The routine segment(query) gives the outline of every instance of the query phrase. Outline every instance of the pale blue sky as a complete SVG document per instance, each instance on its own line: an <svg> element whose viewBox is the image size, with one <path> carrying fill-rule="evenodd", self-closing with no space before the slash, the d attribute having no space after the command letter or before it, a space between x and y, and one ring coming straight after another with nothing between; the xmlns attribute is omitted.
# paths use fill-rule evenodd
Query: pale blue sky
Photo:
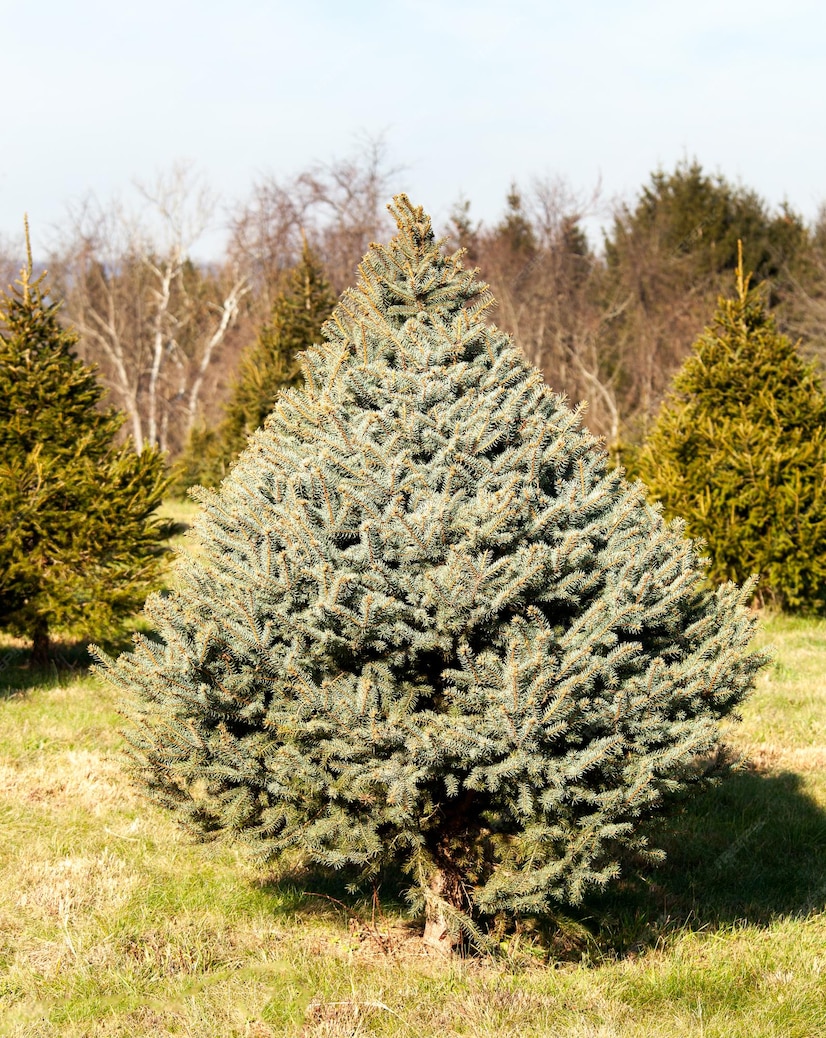
<svg viewBox="0 0 826 1038"><path fill-rule="evenodd" d="M784 198L811 220L826 195L826 5L815 0L704 0L680 5L645 0L572 2L388 0L218 3L213 0L145 0L134 4L97 0L0 0L0 66L6 102L0 127L0 237L18 237L24 210L30 215L36 252L45 249L69 202L92 190L103 199L184 159L191 160L228 202L244 198L257 175L284 175L352 151L356 134L385 132L391 161L408 167L395 184L443 221L460 194L470 199L477 217L496 218L511 181L558 175L585 192L601 178L605 194L631 197L659 164L670 170L682 157L697 157L704 166L753 187L774 205Z"/></svg>

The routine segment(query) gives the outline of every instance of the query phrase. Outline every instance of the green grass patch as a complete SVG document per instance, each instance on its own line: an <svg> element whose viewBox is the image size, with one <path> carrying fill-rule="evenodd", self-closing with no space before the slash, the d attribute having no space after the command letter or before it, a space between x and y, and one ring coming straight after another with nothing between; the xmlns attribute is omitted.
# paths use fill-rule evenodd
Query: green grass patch
<svg viewBox="0 0 826 1038"><path fill-rule="evenodd" d="M0 1032L21 1038L164 1035L263 1038L278 1035L548 1036L736 1036L803 1038L826 1033L826 710L826 623L771 617L762 636L778 653L727 741L753 761L677 811L654 831L669 852L665 864L654 870L629 860L622 882L568 916L503 931L500 954L444 963L426 954L417 937L419 921L406 916L397 878L388 877L378 892L347 893L345 880L288 868L262 873L239 844L193 842L131 789L122 772L115 692L79 666L32 673L20 660L0 672Z"/></svg>

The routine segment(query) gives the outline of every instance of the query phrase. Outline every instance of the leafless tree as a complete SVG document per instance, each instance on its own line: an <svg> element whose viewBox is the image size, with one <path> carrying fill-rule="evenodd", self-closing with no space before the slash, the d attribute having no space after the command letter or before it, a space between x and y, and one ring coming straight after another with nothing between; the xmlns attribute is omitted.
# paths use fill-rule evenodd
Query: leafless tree
<svg viewBox="0 0 826 1038"><path fill-rule="evenodd" d="M154 184L137 188L142 206L137 214L131 213L118 201L103 205L91 196L72 211L68 238L61 245L53 263L59 288L66 300L66 314L81 334L80 348L87 359L97 362L116 403L126 412L137 450L146 442L170 451L179 448L195 422L211 365L235 326L250 282L236 262L210 267L196 265L191 255L213 218L217 202L189 166L180 165L159 176Z"/></svg>
<svg viewBox="0 0 826 1038"><path fill-rule="evenodd" d="M385 205L398 188L399 169L389 166L384 138L366 138L351 156L314 166L291 178L264 177L254 185L250 198L236 210L232 223L230 253L242 267L250 270L256 296L266 316L281 285L283 274L298 262L304 237L322 259L334 291L341 292L353 282L355 270L372 240L383 237L392 229Z"/></svg>
<svg viewBox="0 0 826 1038"><path fill-rule="evenodd" d="M462 203L454 213L454 240L468 249L469 259L478 265L498 304L495 316L504 329L510 332L529 360L542 370L546 380L554 390L564 393L573 404L587 402L586 420L591 428L612 444L619 439L622 416L621 387L623 375L621 360L603 347L605 331L623 302L617 300L607 307L601 296L604 263L588 242L583 225L587 217L598 211L601 202L599 187L587 195L575 193L563 180L536 181L525 195L514 185L504 218L489 230L471 223L468 203Z"/></svg>
<svg viewBox="0 0 826 1038"><path fill-rule="evenodd" d="M0 291L7 293L16 280L25 262L25 244L21 241L13 241L5 237L0 236Z"/></svg>
<svg viewBox="0 0 826 1038"><path fill-rule="evenodd" d="M668 389L672 378L688 354L691 345L710 317L720 285L719 278L710 272L698 270L695 258L690 249L682 250L665 241L654 227L648 235L626 232L627 208L618 206L612 233L613 255L605 274L602 297L606 315L603 350L621 361L623 426L626 439L639 440Z"/></svg>
<svg viewBox="0 0 826 1038"><path fill-rule="evenodd" d="M780 328L795 341L799 340L804 354L817 362L822 371L826 372L826 203L820 209L813 225L807 229L806 247L790 261L784 257L782 276L790 290L781 304L777 315Z"/></svg>

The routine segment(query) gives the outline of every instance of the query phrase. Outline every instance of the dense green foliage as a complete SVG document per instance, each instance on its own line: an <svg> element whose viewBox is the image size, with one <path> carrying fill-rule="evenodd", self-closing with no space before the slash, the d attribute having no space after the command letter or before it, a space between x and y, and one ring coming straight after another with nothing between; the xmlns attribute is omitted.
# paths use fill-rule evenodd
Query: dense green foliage
<svg viewBox="0 0 826 1038"><path fill-rule="evenodd" d="M720 175L709 176L696 160L680 162L672 172L657 170L642 189L634 205L620 208L606 237L606 257L609 270L616 272L643 248L649 250L664 269L671 265L667 261L682 262L684 281L735 270L738 260L738 241L746 242L746 260L758 281L778 277L786 263L804 246L806 235L801 219L787 207L772 216L763 200L752 190L732 184Z"/></svg>
<svg viewBox="0 0 826 1038"><path fill-rule="evenodd" d="M43 277L32 282L30 261L13 291L0 297L0 628L32 641L35 658L42 661L49 656L50 632L59 631L85 637L110 634L122 618L134 612L151 587L157 586L163 557L162 530L152 516L166 488L164 462L158 451L145 450L137 456L131 444L118 445L115 441L124 419L116 410L99 408L103 391L93 371L73 354L77 336L58 322L58 304L47 300Z"/></svg>
<svg viewBox="0 0 826 1038"><path fill-rule="evenodd" d="M754 622L736 586L708 592L693 546L607 464L604 450L501 332L482 319L491 300L457 255L444 256L424 213L399 195L393 209L400 231L387 247L373 246L360 267L358 287L345 293L305 361L305 385L280 394L274 411L217 491L201 491L200 554L180 564L177 591L146 605L161 641L138 636L133 652L101 661L104 674L127 694L134 771L147 790L195 832L241 833L272 856L294 847L319 864L373 871L392 863L406 869L427 906L429 938L442 943L458 916L541 912L616 877L622 847L652 854L639 823L699 779L696 762L717 744L719 721L747 695L763 656L748 649Z"/></svg>
<svg viewBox="0 0 826 1038"><path fill-rule="evenodd" d="M254 431L259 428L272 410L279 390L302 384L302 375L299 355L320 338L322 324L329 318L335 299L319 262L305 242L300 262L290 271L285 289L276 297L270 320L261 330L256 341L242 358L238 375L222 421L215 429L196 428L191 436L181 468L180 484L184 487L195 485L216 486L224 477Z"/></svg>
<svg viewBox="0 0 826 1038"><path fill-rule="evenodd" d="M719 298L712 324L697 340L691 355L675 379L671 396L666 400L640 458L640 473L669 515L683 515L693 536L705 539L711 559L710 576L713 581L742 580L759 571L761 598L783 608L822 610L826 604L826 397L815 369L804 362L791 340L779 333L759 291L750 289L740 266L735 298Z"/></svg>
<svg viewBox="0 0 826 1038"><path fill-rule="evenodd" d="M737 265L737 240L747 243L746 259L757 279L771 285L772 305L778 304L790 291L789 263L806 247L807 234L800 218L786 208L774 215L756 193L704 171L696 161L685 161L669 172L655 171L632 205L619 207L605 239L605 266L598 279L599 312L602 320L597 355L602 382L614 393L621 426L619 440L639 445L674 376L690 351L691 345Z"/></svg>

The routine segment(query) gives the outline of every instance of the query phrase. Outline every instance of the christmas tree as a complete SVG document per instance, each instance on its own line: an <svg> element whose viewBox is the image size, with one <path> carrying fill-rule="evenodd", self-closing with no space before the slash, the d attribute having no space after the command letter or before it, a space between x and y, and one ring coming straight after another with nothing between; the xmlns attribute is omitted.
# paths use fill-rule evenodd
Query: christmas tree
<svg viewBox="0 0 826 1038"><path fill-rule="evenodd" d="M198 483L214 487L224 478L236 457L241 453L252 433L260 427L274 406L276 397L281 389L300 385L302 376L298 355L320 338L322 325L330 316L335 300L320 263L305 241L300 262L290 271L285 289L276 297L270 320L262 329L255 343L242 357L239 374L222 421L217 429L196 429L190 438L179 481L183 489Z"/></svg>
<svg viewBox="0 0 826 1038"><path fill-rule="evenodd" d="M146 450L137 456L129 445L114 442L124 420L115 410L99 408L103 391L92 370L75 356L76 334L58 322L59 304L48 300L44 276L33 279L30 253L16 288L0 296L0 628L31 641L33 661L41 665L50 658L52 633L58 631L88 638L112 634L124 616L134 613L148 592L159 581L164 552L161 527L153 516L165 488L164 462L158 451Z"/></svg>
<svg viewBox="0 0 826 1038"><path fill-rule="evenodd" d="M483 320L491 300L458 255L443 255L425 214L401 195L392 208L400 230L388 246L371 246L355 289L345 292L324 329L325 340L303 355L304 388L287 390L218 491L201 491L200 557L181 560L176 594L149 599L148 612L161 640L142 638L116 661L99 654L103 672L127 696L133 769L147 791L194 832L239 834L273 857L291 848L332 869L355 865L369 875L392 863L406 869L426 910L426 940L450 948L459 926L498 912L542 913L616 877L622 848L649 851L639 823L697 780L696 760L716 746L719 721L744 699L764 658L748 649L755 621L744 604L751 588L707 591L694 547L607 464L604 450L501 332Z"/></svg>
<svg viewBox="0 0 826 1038"><path fill-rule="evenodd" d="M709 575L712 581L742 580L759 571L761 600L781 608L820 611L826 606L826 396L814 367L804 362L794 344L777 329L759 290L750 290L740 255L734 298L720 298L711 326L697 339L690 356L674 380L672 393L664 404L639 460L640 473L668 514L683 516L690 534L705 541L711 560Z"/></svg>

